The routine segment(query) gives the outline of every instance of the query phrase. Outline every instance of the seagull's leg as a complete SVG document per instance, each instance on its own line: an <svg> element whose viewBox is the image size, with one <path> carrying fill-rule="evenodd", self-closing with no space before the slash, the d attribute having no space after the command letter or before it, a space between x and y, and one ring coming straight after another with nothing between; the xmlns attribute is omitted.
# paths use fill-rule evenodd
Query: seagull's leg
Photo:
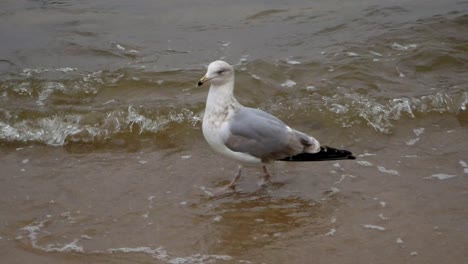
<svg viewBox="0 0 468 264"><path fill-rule="evenodd" d="M264 174L264 178L265 180L269 180L269 179L271 176L267 169L265 165L262 166L262 167Z"/></svg>
<svg viewBox="0 0 468 264"><path fill-rule="evenodd" d="M232 192L236 190L236 182L240 179L241 175L242 167L240 164L236 173L235 176L229 184L223 187L219 187L212 189L209 190L204 188L205 187L200 188L204 191L204 193L210 197L214 197L220 195L221 195Z"/></svg>
<svg viewBox="0 0 468 264"><path fill-rule="evenodd" d="M262 168L264 175L261 176L258 182L258 183L259 186L263 186L270 182L270 180L269 180L271 176L267 169L265 165L263 165Z"/></svg>
<svg viewBox="0 0 468 264"><path fill-rule="evenodd" d="M239 165L238 168L237 174L236 172L234 179L227 185L227 188L229 188L233 190L235 190L235 187L236 183L240 178L241 177L242 165Z"/></svg>

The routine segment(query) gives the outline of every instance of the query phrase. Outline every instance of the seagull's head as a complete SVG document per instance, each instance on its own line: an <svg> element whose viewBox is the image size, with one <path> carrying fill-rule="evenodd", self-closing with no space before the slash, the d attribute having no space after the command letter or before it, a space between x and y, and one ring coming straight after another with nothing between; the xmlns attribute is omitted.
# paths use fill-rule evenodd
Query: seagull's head
<svg viewBox="0 0 468 264"><path fill-rule="evenodd" d="M232 66L227 63L223 61L218 60L213 62L209 64L206 74L199 80L198 85L199 86L208 81L217 86L222 85L232 80L232 79L234 75L234 70Z"/></svg>

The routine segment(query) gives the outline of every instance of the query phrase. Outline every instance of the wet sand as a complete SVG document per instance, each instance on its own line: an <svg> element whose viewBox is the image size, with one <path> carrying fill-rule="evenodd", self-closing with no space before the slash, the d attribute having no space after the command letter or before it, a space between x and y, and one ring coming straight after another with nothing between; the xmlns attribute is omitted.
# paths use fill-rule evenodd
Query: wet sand
<svg viewBox="0 0 468 264"><path fill-rule="evenodd" d="M227 184L237 165L213 154L199 133L192 135L193 143L161 151L144 148L137 152L117 151L102 151L80 152L37 145L2 149L1 220L1 254L8 263L122 263L212 263L310 263L391 263L462 263L468 256L466 251L468 210L466 206L467 188L466 153L453 150L467 147L466 126L460 132L454 131L459 120L438 120L448 126L431 125L433 120L422 120L420 125L426 127L417 144L411 146L399 139L416 137L411 130L400 136L379 136L378 141L357 135L355 144L348 146L358 154L357 161L310 163L278 163L272 167L273 183L261 189L255 183L260 170L247 169L237 192L216 197L208 197L202 189ZM449 161L452 166L439 166ZM453 178L444 179L444 175L453 175Z"/></svg>

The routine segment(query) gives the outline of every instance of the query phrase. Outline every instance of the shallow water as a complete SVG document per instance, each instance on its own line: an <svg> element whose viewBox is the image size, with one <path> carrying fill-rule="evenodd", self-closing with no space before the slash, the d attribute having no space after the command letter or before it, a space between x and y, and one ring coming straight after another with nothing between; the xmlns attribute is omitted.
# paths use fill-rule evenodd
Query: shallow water
<svg viewBox="0 0 468 264"><path fill-rule="evenodd" d="M0 3L0 165L0 257L7 263L308 263L465 263L468 259L468 179L468 52L468 1L433 2L423 1L366 1L311 3L304 1L266 3L201 1L194 2L122 1L7 1ZM208 63L222 58L236 66L236 96L244 104L271 112L293 127L313 135L323 143L352 150L359 158L355 161L308 163L277 163L272 166L273 184L260 189L255 182L260 170L246 169L237 192L213 198L205 190L228 183L237 165L213 153L202 138L201 123L207 89L194 87Z"/></svg>

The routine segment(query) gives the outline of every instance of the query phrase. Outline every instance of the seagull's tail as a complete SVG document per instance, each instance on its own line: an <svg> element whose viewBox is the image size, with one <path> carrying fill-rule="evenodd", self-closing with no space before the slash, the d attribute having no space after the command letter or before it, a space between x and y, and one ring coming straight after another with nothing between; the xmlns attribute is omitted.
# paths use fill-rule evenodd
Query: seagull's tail
<svg viewBox="0 0 468 264"><path fill-rule="evenodd" d="M339 160L345 160L349 159L353 160L356 159L350 151L338 149L326 146L322 146L324 147L320 147L320 151L316 153L302 153L292 156L287 157L279 160L282 161L293 161L297 162L310 161L316 161Z"/></svg>

